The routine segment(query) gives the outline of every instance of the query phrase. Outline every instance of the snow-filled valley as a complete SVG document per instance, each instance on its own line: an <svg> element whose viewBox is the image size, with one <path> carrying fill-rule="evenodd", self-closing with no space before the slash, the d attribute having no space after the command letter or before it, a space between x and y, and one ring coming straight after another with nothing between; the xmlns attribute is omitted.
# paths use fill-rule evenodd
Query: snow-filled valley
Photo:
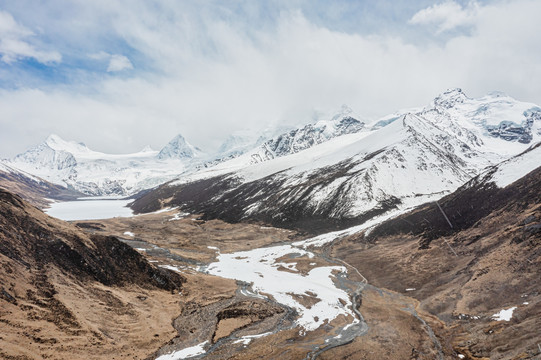
<svg viewBox="0 0 541 360"><path fill-rule="evenodd" d="M252 290L259 294L263 293L271 296L277 302L296 310L299 316L295 324L306 331L313 331L325 323L329 323L340 315L346 316L352 324L358 322L350 299L351 295L337 286L337 276L344 276L348 269L342 266L317 266L314 261L303 274L297 267L297 261L309 262L314 258L314 254L308 251L288 245L264 248L227 254L219 254L216 262L210 264L206 270L209 274L243 281L252 284ZM298 298L305 298L313 300L315 304L305 305Z"/></svg>

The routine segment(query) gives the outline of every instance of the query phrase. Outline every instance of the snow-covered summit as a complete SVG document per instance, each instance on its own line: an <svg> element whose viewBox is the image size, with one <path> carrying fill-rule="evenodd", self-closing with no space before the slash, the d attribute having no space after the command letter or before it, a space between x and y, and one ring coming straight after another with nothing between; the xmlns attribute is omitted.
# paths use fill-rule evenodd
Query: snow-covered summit
<svg viewBox="0 0 541 360"><path fill-rule="evenodd" d="M466 132L476 137L479 144L492 148L496 152L517 153L525 150L528 146L541 140L541 108L535 104L518 101L501 92L493 92L480 98L470 98L460 89L453 89L447 91L435 98L433 102L417 114L432 122L448 128L455 128L454 135L461 136Z"/></svg>
<svg viewBox="0 0 541 360"><path fill-rule="evenodd" d="M309 124L282 134L263 143L251 153L251 163L257 163L284 156L300 152L307 149L336 137L361 131L364 127L365 123L352 116L356 116L351 109L343 104L341 111L336 114L329 119L323 119L318 121L314 124Z"/></svg>
<svg viewBox="0 0 541 360"><path fill-rule="evenodd" d="M8 165L37 176L56 184L75 189L89 195L130 195L141 190L158 185L177 176L190 166L191 157L181 157L182 151L192 154L197 151L181 137L176 137L166 147L171 155L158 160L158 152L153 150L148 146L136 153L130 154L108 154L91 150L85 144L72 141L64 140L60 136L52 134L46 138L44 142L15 157L7 162Z"/></svg>
<svg viewBox="0 0 541 360"><path fill-rule="evenodd" d="M58 151L64 151L69 152L73 154L82 153L87 153L92 151L83 143L72 141L67 141L63 139L59 136L55 134L50 134L43 143L52 149Z"/></svg>
<svg viewBox="0 0 541 360"><path fill-rule="evenodd" d="M439 107L447 109L455 106L469 99L463 91L462 89L458 88L452 88L454 89L449 89L439 95L434 99L432 103L434 107Z"/></svg>
<svg viewBox="0 0 541 360"><path fill-rule="evenodd" d="M301 224L312 230L322 224L368 221L371 217L391 211L400 211L429 201L433 201L453 191L486 169L524 151L535 141L541 141L539 109L536 105L517 101L503 94L491 94L481 98L469 98L461 89L452 89L438 96L426 107L394 114L375 126L367 127L360 121L347 116L331 117L285 133L265 142L254 151L185 176L162 187L158 193L145 195L161 197L154 204L162 204L166 199L176 199L166 206L185 206L185 211L199 212L233 221L251 218L276 224ZM505 120L519 125L522 129L507 127L508 134L494 132L492 126L499 126ZM197 202L189 196L198 193ZM193 183L194 191L189 190Z"/></svg>
<svg viewBox="0 0 541 360"><path fill-rule="evenodd" d="M196 157L199 155L200 151L195 147L186 141L186 139L181 135L179 134L173 138L166 146L162 148L158 155L158 159L162 160L171 159L191 159Z"/></svg>

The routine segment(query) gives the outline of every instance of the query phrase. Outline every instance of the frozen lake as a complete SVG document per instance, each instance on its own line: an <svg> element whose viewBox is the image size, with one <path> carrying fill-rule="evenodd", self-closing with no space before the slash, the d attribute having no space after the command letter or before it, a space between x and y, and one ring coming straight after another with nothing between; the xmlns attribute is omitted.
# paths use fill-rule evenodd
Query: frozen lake
<svg viewBox="0 0 541 360"><path fill-rule="evenodd" d="M132 210L125 206L133 200L119 199L108 199L100 198L96 199L88 198L75 201L61 202L52 203L50 208L44 211L49 215L66 221L77 220L88 220L103 219L117 217L128 217L132 216Z"/></svg>

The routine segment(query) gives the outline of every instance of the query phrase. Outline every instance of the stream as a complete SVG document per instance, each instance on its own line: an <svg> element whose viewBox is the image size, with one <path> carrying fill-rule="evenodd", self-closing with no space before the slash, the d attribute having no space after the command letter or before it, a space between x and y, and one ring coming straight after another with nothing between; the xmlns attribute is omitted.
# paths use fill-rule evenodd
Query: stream
<svg viewBox="0 0 541 360"><path fill-rule="evenodd" d="M324 341L311 345L312 349L306 354L306 359L315 359L323 352L348 343L366 332L368 328L357 308L360 306L360 294L366 283L362 275L358 274L363 281L354 281L348 277L348 269L354 269L340 260L330 258L326 253L318 254L289 243L228 254L221 254L217 248L217 261L207 265L173 254L167 249L146 242L140 239L119 239L130 246L146 253L159 261L180 263L201 272L237 280L238 288L237 293L243 296L259 298L272 302L285 310L284 316L274 328L265 330L263 334L246 337L236 337L235 332L207 347L203 353L192 356L188 358L203 358L221 346L231 342L248 342L253 338L273 335L281 331L298 327L300 336L315 329L341 315L351 319L348 324L333 327ZM293 295L307 296L307 293L320 300L308 308L295 299ZM300 260L311 263L304 275L296 268ZM188 268L184 266L178 266L179 272ZM333 266L316 266L322 262ZM158 265L174 270L174 266ZM271 294L272 299L260 294Z"/></svg>

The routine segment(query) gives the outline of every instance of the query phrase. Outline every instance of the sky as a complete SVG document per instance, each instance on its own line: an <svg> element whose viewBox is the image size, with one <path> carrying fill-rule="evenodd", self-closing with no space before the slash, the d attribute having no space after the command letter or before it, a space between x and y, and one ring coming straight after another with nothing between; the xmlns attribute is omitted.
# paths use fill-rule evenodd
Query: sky
<svg viewBox="0 0 541 360"><path fill-rule="evenodd" d="M51 133L84 143L92 149L112 153L136 152L148 144L158 150L179 132L194 145L208 152L214 151L229 134L250 131L254 133L279 126L298 126L338 111L345 103L366 120L373 120L403 108L423 106L448 88L461 87L469 97L478 97L492 91L502 91L519 100L541 104L541 0L436 1L382 0L277 0L273 1L233 0L69 0L0 0L0 158L11 157L41 142Z"/></svg>

